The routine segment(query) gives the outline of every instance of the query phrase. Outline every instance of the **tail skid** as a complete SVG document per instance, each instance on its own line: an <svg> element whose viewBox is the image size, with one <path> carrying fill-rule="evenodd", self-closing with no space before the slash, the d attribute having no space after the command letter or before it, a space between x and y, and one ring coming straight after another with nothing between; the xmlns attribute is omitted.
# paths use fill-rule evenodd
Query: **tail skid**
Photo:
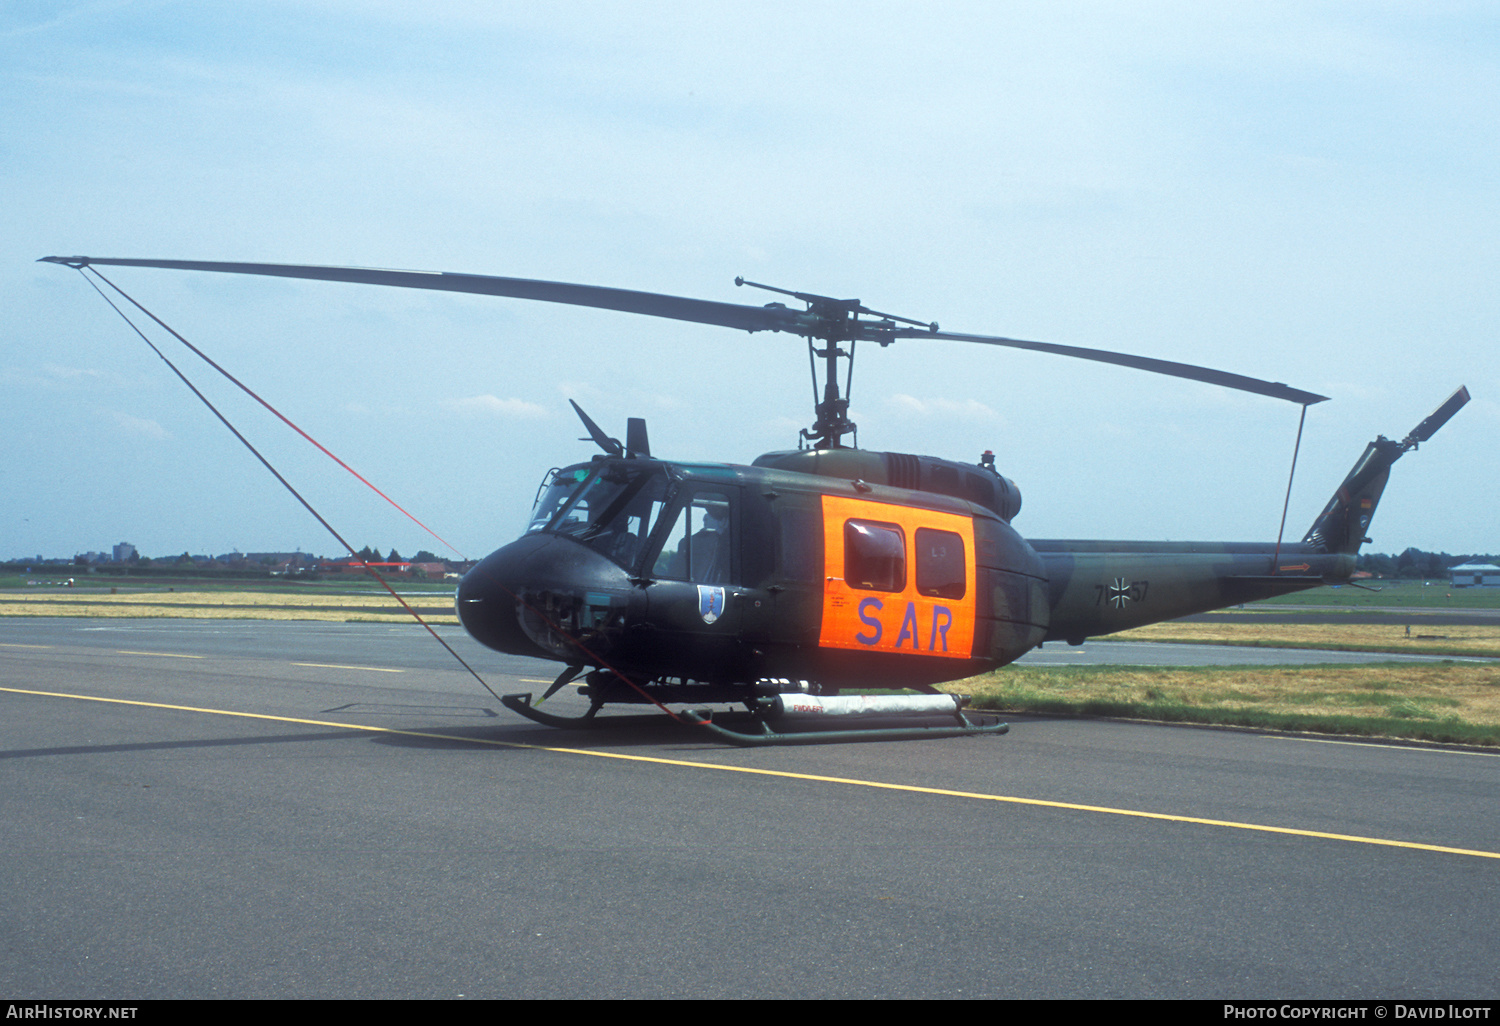
<svg viewBox="0 0 1500 1026"><path fill-rule="evenodd" d="M1303 543L1315 552L1326 553L1356 554L1362 544L1371 540L1365 535L1389 476L1390 468L1402 455L1426 441L1469 401L1467 387L1461 387L1399 443L1380 435L1368 446L1303 539Z"/></svg>

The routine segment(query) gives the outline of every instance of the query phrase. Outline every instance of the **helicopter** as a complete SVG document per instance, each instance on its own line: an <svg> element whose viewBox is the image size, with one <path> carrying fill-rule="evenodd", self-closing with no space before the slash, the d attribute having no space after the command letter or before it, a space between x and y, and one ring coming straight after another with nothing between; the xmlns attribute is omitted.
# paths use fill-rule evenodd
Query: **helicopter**
<svg viewBox="0 0 1500 1026"><path fill-rule="evenodd" d="M977 463L859 448L847 401L857 344L922 339L959 341L1044 352L1193 380L1300 404L1303 411L1328 397L1224 371L1104 350L941 331L940 326L869 309L859 301L791 291L738 278L735 284L769 291L801 303L736 304L588 285L480 275L325 266L76 257L41 258L75 268L108 265L263 275L470 293L592 307L749 331L785 332L805 338L816 389L822 360L821 398L797 448L763 454L748 465L670 461L653 456L644 419L629 418L624 441L611 437L575 403L571 404L600 453L544 476L525 533L477 562L455 589L456 614L467 633L488 649L563 663L564 668L537 702L527 693L501 699L514 712L553 727L589 727L607 704L690 704L685 718L735 745L767 745L839 738L895 738L1005 732L1006 725L970 718L965 699L936 687L1007 665L1049 640L1078 646L1090 637L1349 580L1394 462L1435 434L1470 398L1463 386L1399 442L1381 436L1370 442L1301 540L1295 543L1163 542L1026 539L1012 526L1022 495L986 452ZM551 694L581 678L588 712L568 718L538 708ZM744 705L754 725L748 732L721 726L702 705ZM783 730L771 725L799 715L862 725L829 731ZM863 725L930 713L943 718L937 726ZM914 695L849 695L854 691L916 691Z"/></svg>

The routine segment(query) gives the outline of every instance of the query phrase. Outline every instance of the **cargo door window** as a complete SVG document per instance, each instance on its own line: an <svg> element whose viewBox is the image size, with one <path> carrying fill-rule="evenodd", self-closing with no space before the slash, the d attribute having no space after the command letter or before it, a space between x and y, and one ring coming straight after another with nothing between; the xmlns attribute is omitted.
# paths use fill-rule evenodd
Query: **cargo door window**
<svg viewBox="0 0 1500 1026"><path fill-rule="evenodd" d="M956 533L919 527L915 532L917 590L920 595L954 600L961 599L966 595L966 565L963 538Z"/></svg>
<svg viewBox="0 0 1500 1026"><path fill-rule="evenodd" d="M845 581L851 587L867 590L899 592L905 588L906 561L904 536L900 527L894 524L853 519L846 521L844 533L845 551Z"/></svg>

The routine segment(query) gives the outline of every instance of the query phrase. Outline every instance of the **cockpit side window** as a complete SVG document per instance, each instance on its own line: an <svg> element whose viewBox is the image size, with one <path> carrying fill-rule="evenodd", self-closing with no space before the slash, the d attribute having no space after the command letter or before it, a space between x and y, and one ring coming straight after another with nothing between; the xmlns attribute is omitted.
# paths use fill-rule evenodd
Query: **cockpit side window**
<svg viewBox="0 0 1500 1026"><path fill-rule="evenodd" d="M733 549L731 501L728 493L717 491L696 491L676 510L672 524L652 565L652 577L708 584L722 584L731 582Z"/></svg>

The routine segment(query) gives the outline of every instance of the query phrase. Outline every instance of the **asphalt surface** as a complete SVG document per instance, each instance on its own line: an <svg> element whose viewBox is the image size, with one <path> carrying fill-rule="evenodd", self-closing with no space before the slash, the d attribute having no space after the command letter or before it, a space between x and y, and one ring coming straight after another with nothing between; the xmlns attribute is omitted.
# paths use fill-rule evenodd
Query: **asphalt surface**
<svg viewBox="0 0 1500 1026"><path fill-rule="evenodd" d="M1500 929L1493 896L1500 881L1500 758L1490 754L1266 736L1241 732L1037 718L1015 721L1008 737L747 750L724 748L655 713L612 713L610 730L555 732L509 714L418 628L371 623L0 620L0 831L0 980L26 998L305 997L1109 997L1481 999L1494 996ZM552 666L489 654L444 631L498 692L538 691ZM582 704L565 690L551 701L564 713Z"/></svg>

